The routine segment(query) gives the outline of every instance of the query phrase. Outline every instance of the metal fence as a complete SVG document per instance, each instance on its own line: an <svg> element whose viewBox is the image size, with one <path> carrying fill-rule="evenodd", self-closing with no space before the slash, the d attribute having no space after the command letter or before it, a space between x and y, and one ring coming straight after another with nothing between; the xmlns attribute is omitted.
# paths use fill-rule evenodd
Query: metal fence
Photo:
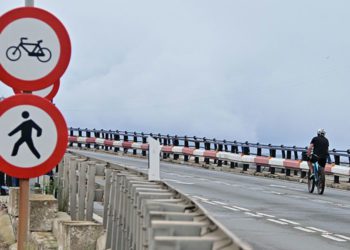
<svg viewBox="0 0 350 250"><path fill-rule="evenodd" d="M103 130L75 128L69 128L69 136L90 137L128 142L137 142L146 143L148 135L159 141L162 146L175 146L192 147L198 149L212 150L225 152L240 153L247 155L266 156L278 158L300 160L306 160L305 155L307 147L292 146L264 144L258 143L242 142L223 140L210 139L205 137L188 136L166 135L151 133L143 133L114 130ZM350 166L350 149L342 150L331 149L329 152L329 163L333 163L337 165L341 165ZM93 147L97 148L101 146L87 144L87 147ZM199 159L195 157L195 162L199 164ZM206 158L204 162L209 163L209 158ZM117 147L113 149L116 152L120 150ZM146 152L145 150L141 153L146 157ZM102 146L106 149L111 149L107 146ZM218 161L219 167L222 163L222 161ZM136 154L135 148L132 154ZM185 162L189 158L185 156ZM81 143L77 145L81 148ZM164 155L165 159L168 155Z"/></svg>

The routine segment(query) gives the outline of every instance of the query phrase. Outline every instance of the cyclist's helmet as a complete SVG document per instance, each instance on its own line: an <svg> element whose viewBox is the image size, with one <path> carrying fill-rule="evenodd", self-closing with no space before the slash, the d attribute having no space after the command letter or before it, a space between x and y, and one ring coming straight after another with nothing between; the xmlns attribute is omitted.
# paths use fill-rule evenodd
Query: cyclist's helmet
<svg viewBox="0 0 350 250"><path fill-rule="evenodd" d="M322 128L321 128L317 130L317 135L320 135L325 136L326 133L324 129Z"/></svg>

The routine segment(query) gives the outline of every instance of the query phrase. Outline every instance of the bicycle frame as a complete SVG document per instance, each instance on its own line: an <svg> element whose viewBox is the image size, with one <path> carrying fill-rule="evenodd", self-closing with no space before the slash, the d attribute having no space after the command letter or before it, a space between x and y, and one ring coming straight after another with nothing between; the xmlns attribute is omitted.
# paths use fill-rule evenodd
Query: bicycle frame
<svg viewBox="0 0 350 250"><path fill-rule="evenodd" d="M34 52L38 49L36 48L39 48L39 54L42 50L40 44L34 43L26 43L22 42L17 46L18 50L20 46L21 47L28 53L36 53ZM30 51L25 47L26 45L29 46L27 45L31 46L35 46L32 51Z"/></svg>
<svg viewBox="0 0 350 250"><path fill-rule="evenodd" d="M314 163L313 164L313 171L315 172L313 172L315 180L316 184L317 183L319 178L318 173L319 165L317 161Z"/></svg>

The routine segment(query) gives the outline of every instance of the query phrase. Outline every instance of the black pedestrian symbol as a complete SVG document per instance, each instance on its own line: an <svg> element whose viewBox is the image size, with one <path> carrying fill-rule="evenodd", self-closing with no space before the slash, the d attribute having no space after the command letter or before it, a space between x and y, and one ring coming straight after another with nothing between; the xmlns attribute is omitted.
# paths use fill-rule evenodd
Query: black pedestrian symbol
<svg viewBox="0 0 350 250"><path fill-rule="evenodd" d="M32 137L32 132L33 128L38 131L37 132L37 137L40 137L42 133L42 129L32 120L31 119L25 121L18 126L12 131L7 135L11 136L15 134L20 131L21 131L21 136L17 142L15 143L11 156L16 156L18 152L20 146L25 142L26 142L29 148L34 155L39 159L40 159L40 155L38 151L36 149L33 142ZM29 118L29 112L25 111L22 112L22 117L25 119Z"/></svg>
<svg viewBox="0 0 350 250"><path fill-rule="evenodd" d="M25 51L27 52L28 56L35 57L41 62L48 62L51 58L51 51L47 48L43 47L42 48L40 44L44 41L42 40L38 40L37 43L27 43L23 41L29 39L25 37L21 37L19 45L15 46L12 46L7 49L6 54L7 58L12 61L18 61L21 56L21 48ZM32 48L31 50L29 49Z"/></svg>

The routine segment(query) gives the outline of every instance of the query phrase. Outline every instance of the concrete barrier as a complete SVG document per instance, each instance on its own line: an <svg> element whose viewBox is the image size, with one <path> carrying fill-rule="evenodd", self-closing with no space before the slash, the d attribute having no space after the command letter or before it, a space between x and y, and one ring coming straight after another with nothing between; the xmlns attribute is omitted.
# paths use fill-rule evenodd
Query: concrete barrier
<svg viewBox="0 0 350 250"><path fill-rule="evenodd" d="M133 249L137 250L152 249L226 249L250 249L250 247L244 243L208 215L206 211L193 201L173 188L160 181L148 181L147 175L119 165L109 164L104 164L106 168L104 172L106 175L104 184L100 179L98 185L104 186L103 205L103 210L101 214L104 216L101 226L105 228L106 232L95 242L98 242L98 249L103 249L102 245L104 245L104 249ZM91 192L95 192L94 189L86 189L87 197ZM94 159L86 159L97 164L103 164ZM70 163L63 166L68 167L72 166ZM62 224L72 224L67 222L62 222ZM72 157L72 161L76 161L76 158ZM80 171L78 165L77 174ZM69 207L68 211L73 211Z"/></svg>

